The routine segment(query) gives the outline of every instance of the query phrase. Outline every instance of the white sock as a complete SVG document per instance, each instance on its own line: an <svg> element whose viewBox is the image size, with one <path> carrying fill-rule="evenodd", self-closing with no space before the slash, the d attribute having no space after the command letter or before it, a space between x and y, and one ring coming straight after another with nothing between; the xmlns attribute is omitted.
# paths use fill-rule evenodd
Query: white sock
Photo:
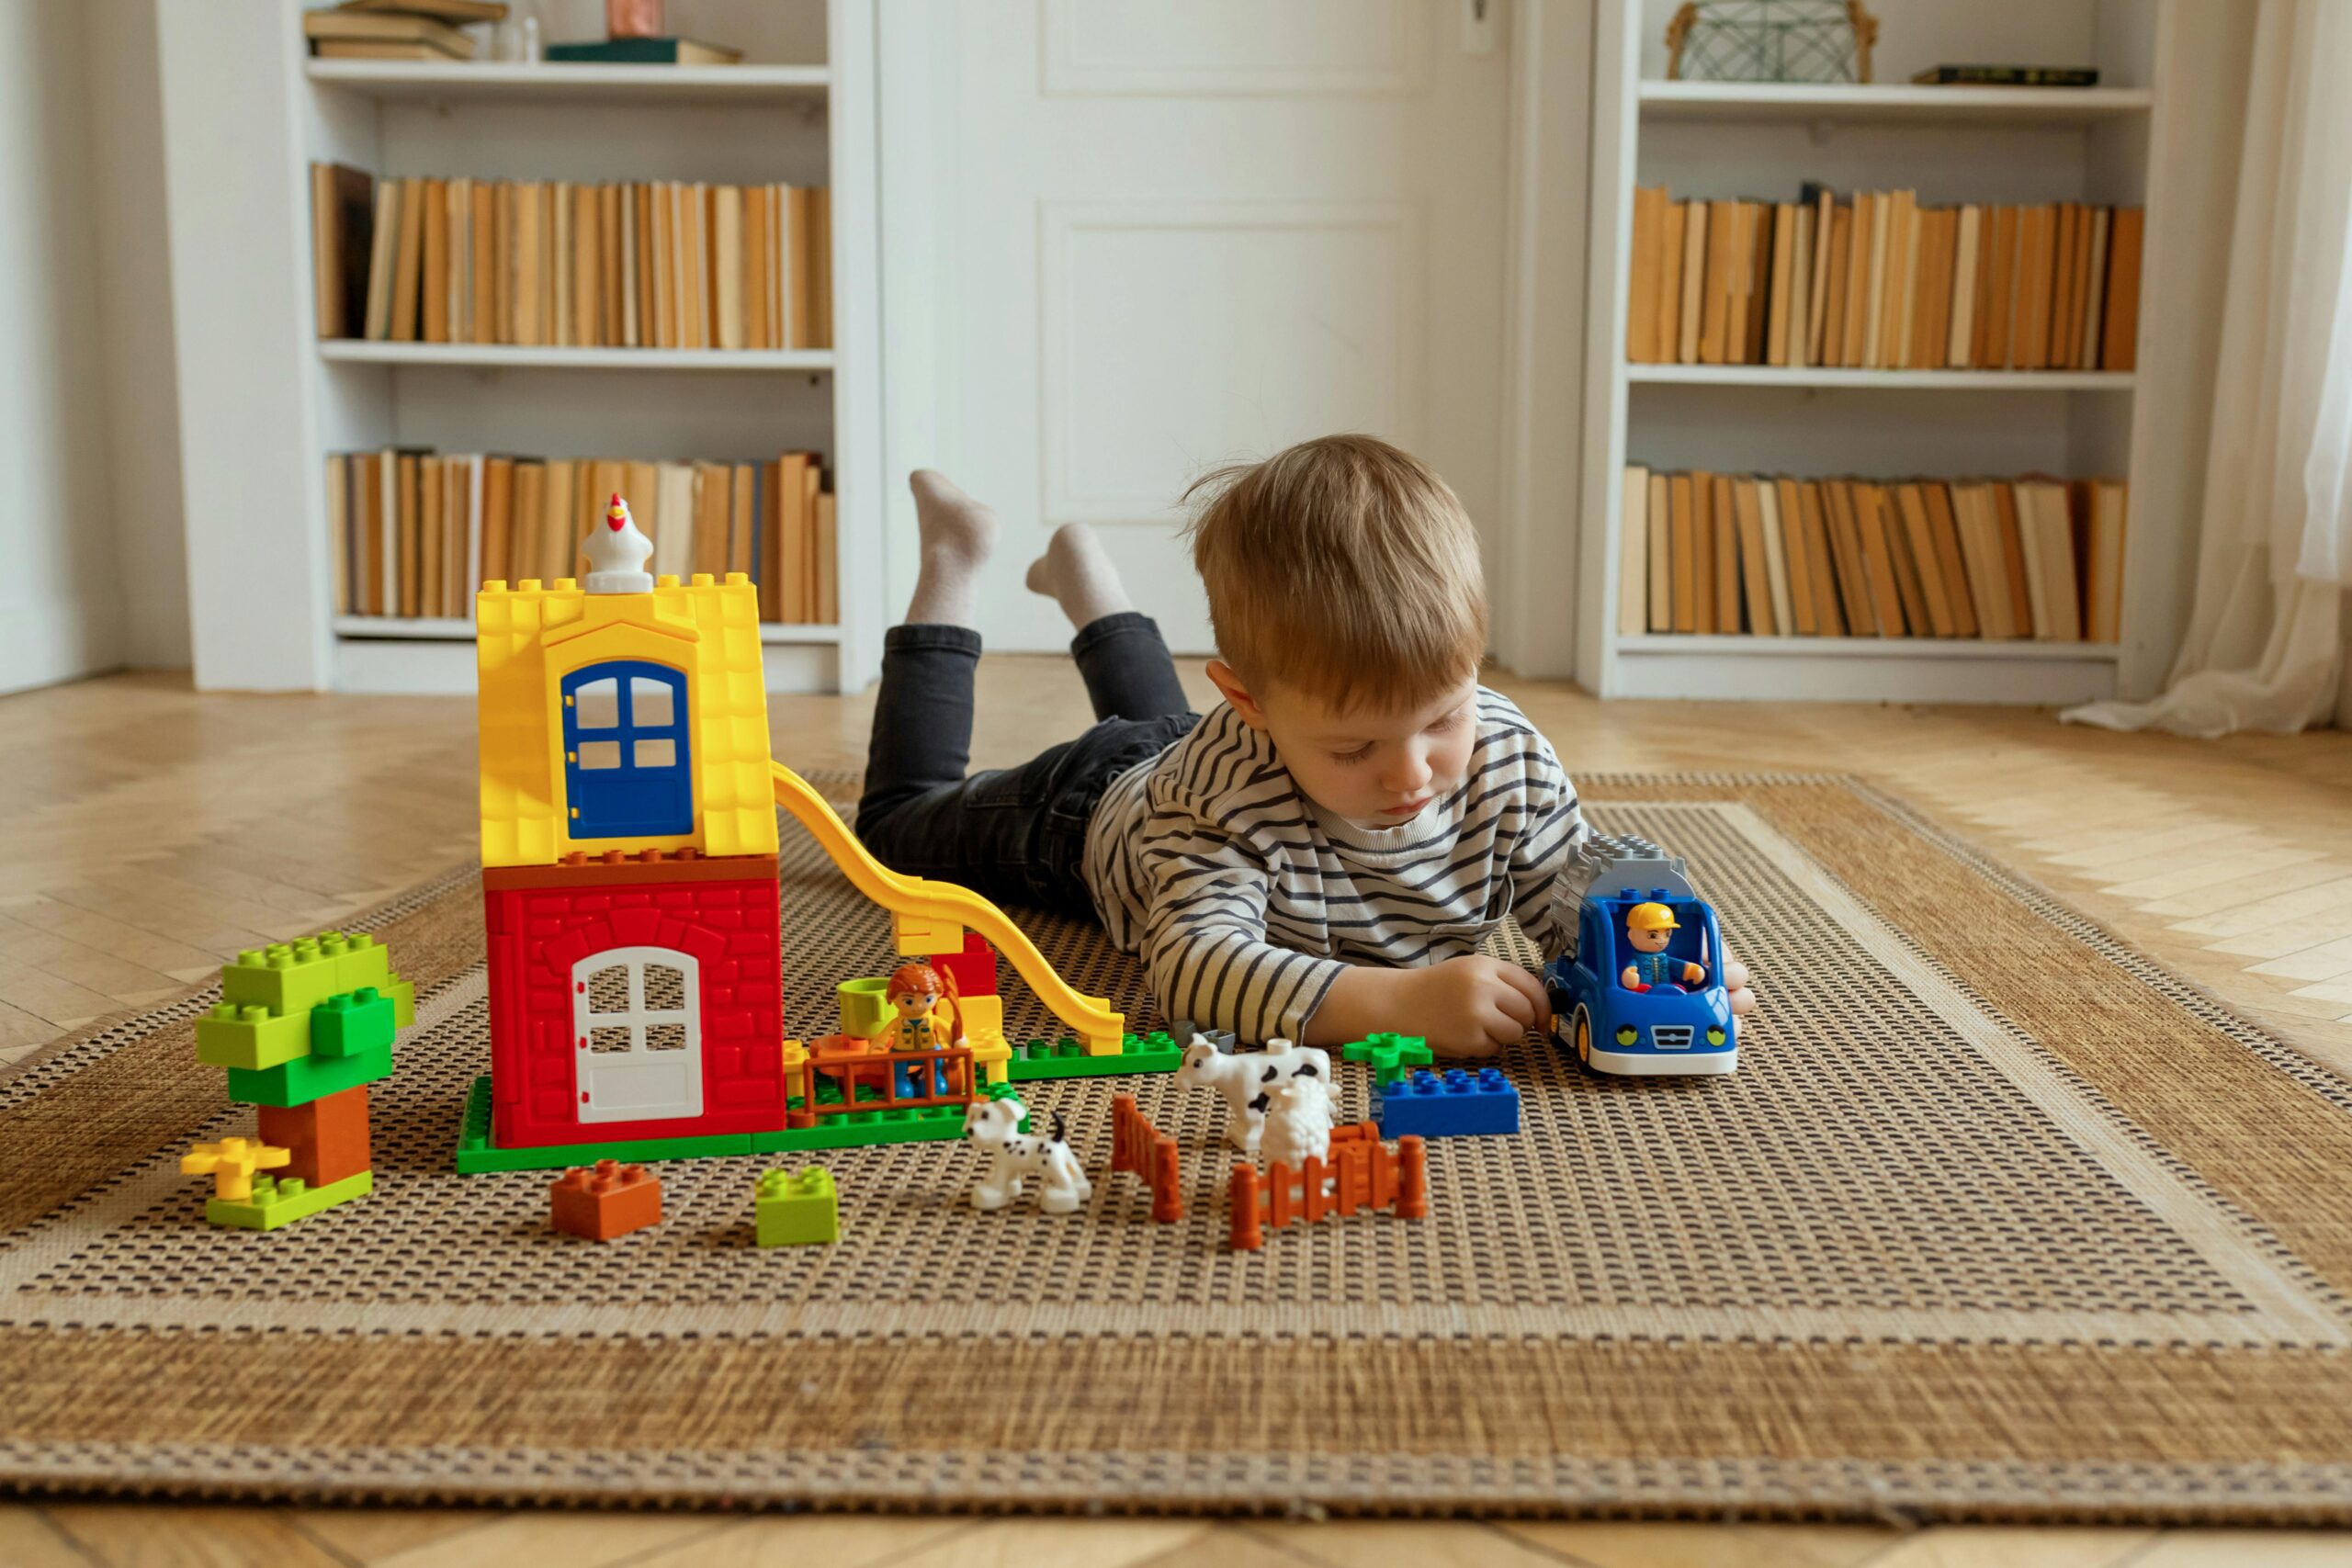
<svg viewBox="0 0 2352 1568"><path fill-rule="evenodd" d="M921 541L919 575L904 619L907 624L938 624L971 626L975 622L978 574L994 549L1001 525L992 511L972 499L934 469L917 469L909 480L916 502Z"/></svg>
<svg viewBox="0 0 2352 1568"><path fill-rule="evenodd" d="M1024 581L1030 591L1055 598L1075 629L1081 629L1106 615L1135 609L1119 575L1091 527L1073 522L1056 530L1047 551L1029 567Z"/></svg>

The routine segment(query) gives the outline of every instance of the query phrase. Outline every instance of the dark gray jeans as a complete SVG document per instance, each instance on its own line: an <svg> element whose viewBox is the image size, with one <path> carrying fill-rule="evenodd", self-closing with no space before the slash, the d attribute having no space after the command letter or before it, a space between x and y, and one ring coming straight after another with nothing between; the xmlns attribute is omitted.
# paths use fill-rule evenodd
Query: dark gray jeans
<svg viewBox="0 0 2352 1568"><path fill-rule="evenodd" d="M958 883L1000 902L1025 903L1090 919L1094 911L1080 872L1087 828L1093 808L1116 775L1163 750L1196 725L1159 630L1148 616L1126 611L1091 622L1072 639L1071 651L1098 719L1092 728L1014 767L967 776L974 716L974 673L982 645L978 632L952 625L903 625L886 632L882 670L855 830L875 856L899 872Z"/></svg>

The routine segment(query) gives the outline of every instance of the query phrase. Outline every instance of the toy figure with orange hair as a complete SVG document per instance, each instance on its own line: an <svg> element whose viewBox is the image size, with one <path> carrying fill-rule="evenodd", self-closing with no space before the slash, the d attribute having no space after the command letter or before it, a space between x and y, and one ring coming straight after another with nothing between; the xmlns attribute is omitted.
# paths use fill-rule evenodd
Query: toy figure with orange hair
<svg viewBox="0 0 2352 1568"><path fill-rule="evenodd" d="M889 1049L895 1052L926 1052L967 1043L958 996L952 976L925 964L910 962L891 973L886 997L897 1016L888 1029ZM931 1097L944 1098L953 1092L951 1062L934 1056L927 1063ZM912 1098L915 1068L910 1063L894 1066L895 1093L899 1098ZM953 1034L944 1033L933 1013L944 998L953 1020Z"/></svg>

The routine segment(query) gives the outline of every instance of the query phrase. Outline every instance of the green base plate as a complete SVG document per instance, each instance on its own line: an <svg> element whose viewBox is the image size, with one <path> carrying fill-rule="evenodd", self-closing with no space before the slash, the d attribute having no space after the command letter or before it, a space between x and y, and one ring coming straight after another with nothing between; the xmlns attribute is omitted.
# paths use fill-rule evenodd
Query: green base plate
<svg viewBox="0 0 2352 1568"><path fill-rule="evenodd" d="M491 1078L477 1077L471 1087L455 1155L455 1168L462 1174L571 1168L609 1158L632 1163L959 1139L965 1127L961 1106L859 1113L827 1120L823 1126L750 1134L508 1148L498 1148L491 1140Z"/></svg>
<svg viewBox="0 0 2352 1568"><path fill-rule="evenodd" d="M212 1224L267 1232L373 1191L373 1172L364 1171L322 1187L310 1188L298 1181L279 1182L265 1175L255 1177L253 1194L250 1200L209 1199L205 1216Z"/></svg>
<svg viewBox="0 0 2352 1568"><path fill-rule="evenodd" d="M864 1112L828 1118L817 1127L748 1134L577 1144L503 1149L492 1143L491 1078L476 1077L469 1091L455 1154L455 1169L463 1174L571 1168L609 1158L633 1163L958 1139L964 1132L962 1107ZM1127 1035L1118 1055L1088 1055L1075 1040L1033 1041L1016 1048L1006 1065L1010 1082L1175 1071L1183 1055L1168 1033L1157 1032L1147 1036Z"/></svg>
<svg viewBox="0 0 2352 1568"><path fill-rule="evenodd" d="M1182 1050L1165 1031L1144 1036L1125 1035L1121 1051L1116 1055L1088 1055L1077 1041L1066 1037L1055 1043L1035 1040L1016 1048L1007 1066L1007 1078L1012 1082L1174 1071L1182 1063Z"/></svg>

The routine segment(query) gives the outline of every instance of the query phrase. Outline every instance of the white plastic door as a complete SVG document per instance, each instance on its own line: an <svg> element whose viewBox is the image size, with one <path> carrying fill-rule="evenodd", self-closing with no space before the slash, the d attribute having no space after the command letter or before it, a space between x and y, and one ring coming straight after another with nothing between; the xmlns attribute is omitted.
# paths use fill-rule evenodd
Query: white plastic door
<svg viewBox="0 0 2352 1568"><path fill-rule="evenodd" d="M575 1064L581 1122L653 1120L699 1116L703 1110L703 1049L700 1031L698 960L682 952L647 945L606 950L578 961L572 971Z"/></svg>

